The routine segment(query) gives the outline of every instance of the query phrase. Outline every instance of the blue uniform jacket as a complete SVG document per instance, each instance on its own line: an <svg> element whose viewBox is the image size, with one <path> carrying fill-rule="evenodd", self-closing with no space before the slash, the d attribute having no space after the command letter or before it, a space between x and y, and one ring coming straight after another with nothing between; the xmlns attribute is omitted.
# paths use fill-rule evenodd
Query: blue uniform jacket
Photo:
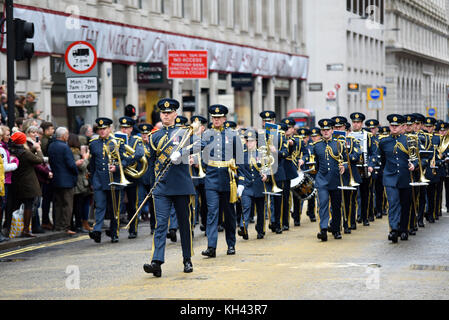
<svg viewBox="0 0 449 320"><path fill-rule="evenodd" d="M244 178L242 184L245 188L242 195L258 198L264 197L263 191L265 191L264 184L262 181L261 175L258 169L255 165L260 167L260 163L259 154L257 150L251 151L245 150L244 155L244 164L240 166L240 172L242 177Z"/></svg>
<svg viewBox="0 0 449 320"><path fill-rule="evenodd" d="M151 176L151 181L155 183L161 173L169 162L171 154L177 149L187 129L173 126L165 127L153 133L150 137L150 153L149 168ZM182 161L179 165L172 164L164 176L159 182L153 193L155 195L165 196L186 195L192 195L196 194L189 170L188 157L192 150L192 137L190 140L180 151L182 155Z"/></svg>
<svg viewBox="0 0 449 320"><path fill-rule="evenodd" d="M239 167L244 163L243 154L243 148L240 137L237 132L227 128L217 129L213 128L204 132L201 139L202 159L205 165L206 175L204 183L206 190L213 190L219 192L230 192L230 175L227 167L218 167L213 165L213 162L228 161L234 159L237 167L237 177L235 177L237 184L241 184L240 173Z"/></svg>
<svg viewBox="0 0 449 320"><path fill-rule="evenodd" d="M110 190L109 160L108 155L104 147L109 146L111 150L113 145L111 141L112 139L118 144L121 157L122 168L124 168L129 165L129 158L125 154L124 143L122 139L116 139L111 135L105 139L97 138L90 140L89 146L91 157L89 164L89 170L91 182L94 191L98 191L102 190L105 191ZM114 182L120 182L120 177L119 166L115 163L117 171L112 176Z"/></svg>
<svg viewBox="0 0 449 320"><path fill-rule="evenodd" d="M327 150L328 145L332 150L333 156L338 156L341 149L340 142L337 141L337 139L331 139L327 141L323 140L318 141L312 145L312 152L315 156L316 166L318 172L315 179L315 187L318 189L323 188L329 190L337 190L341 184L339 168L339 162L332 157ZM346 161L345 153L343 153L343 161ZM345 165L346 170L348 165ZM305 161L305 158L302 159Z"/></svg>
<svg viewBox="0 0 449 320"><path fill-rule="evenodd" d="M52 180L52 185L57 188L74 188L77 182L78 172L72 152L69 147L65 142L59 140L55 140L49 145L48 149L49 163L53 172L54 176Z"/></svg>
<svg viewBox="0 0 449 320"><path fill-rule="evenodd" d="M383 174L383 185L386 187L393 187L403 189L410 188L411 178L409 167L409 157L407 143L407 137L404 135L395 136L391 135L384 138L380 138L379 143L379 152L381 157L381 161L384 165ZM418 165L417 160L412 162L416 169Z"/></svg>

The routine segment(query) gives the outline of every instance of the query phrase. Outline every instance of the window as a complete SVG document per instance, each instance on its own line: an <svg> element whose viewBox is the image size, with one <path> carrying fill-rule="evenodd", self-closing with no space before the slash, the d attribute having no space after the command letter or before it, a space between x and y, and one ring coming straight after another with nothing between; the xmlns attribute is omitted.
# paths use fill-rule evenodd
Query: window
<svg viewBox="0 0 449 320"><path fill-rule="evenodd" d="M161 13L164 14L165 12L165 0L159 0L161 1L160 8Z"/></svg>
<svg viewBox="0 0 449 320"><path fill-rule="evenodd" d="M31 79L30 74L30 63L31 65L30 59L26 59L26 60L16 62L17 78L19 80L29 80Z"/></svg>

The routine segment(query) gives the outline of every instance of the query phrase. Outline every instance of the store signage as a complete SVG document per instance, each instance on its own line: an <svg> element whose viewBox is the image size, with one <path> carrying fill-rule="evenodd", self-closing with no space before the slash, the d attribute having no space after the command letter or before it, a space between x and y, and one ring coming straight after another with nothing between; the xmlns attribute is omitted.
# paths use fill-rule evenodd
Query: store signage
<svg viewBox="0 0 449 320"><path fill-rule="evenodd" d="M164 80L163 69L164 67L162 63L138 63L136 64L137 70L137 79L138 83L142 84L149 83L162 83Z"/></svg>
<svg viewBox="0 0 449 320"><path fill-rule="evenodd" d="M253 88L253 77L251 73L233 73L231 76L232 87L235 88Z"/></svg>
<svg viewBox="0 0 449 320"><path fill-rule="evenodd" d="M323 84L321 83L309 83L309 91L315 92L319 92L323 91Z"/></svg>

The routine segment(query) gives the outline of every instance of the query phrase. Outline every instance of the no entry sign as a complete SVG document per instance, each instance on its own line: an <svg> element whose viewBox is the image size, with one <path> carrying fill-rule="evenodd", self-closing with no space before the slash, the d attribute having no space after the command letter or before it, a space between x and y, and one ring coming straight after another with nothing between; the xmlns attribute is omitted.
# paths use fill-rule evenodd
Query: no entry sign
<svg viewBox="0 0 449 320"><path fill-rule="evenodd" d="M199 51L189 50L168 50L168 79L208 79L208 52L203 50Z"/></svg>

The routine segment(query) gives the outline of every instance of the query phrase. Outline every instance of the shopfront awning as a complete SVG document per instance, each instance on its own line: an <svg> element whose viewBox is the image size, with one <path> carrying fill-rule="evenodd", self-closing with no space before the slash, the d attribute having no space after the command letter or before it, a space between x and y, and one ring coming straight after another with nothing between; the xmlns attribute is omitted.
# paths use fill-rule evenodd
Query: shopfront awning
<svg viewBox="0 0 449 320"><path fill-rule="evenodd" d="M230 72L250 73L256 76L307 79L308 57L299 55L288 54L280 52L197 37L178 34L89 17L79 16L79 20L75 21L68 13L30 6L16 4L14 10L14 17L34 23L35 34L33 39L36 55L64 54L65 42L82 40L95 42L97 53L100 60L133 64L139 62L161 62L167 64L167 50L208 50L209 56L209 70L223 72ZM6 38L2 36L1 50L6 51Z"/></svg>

